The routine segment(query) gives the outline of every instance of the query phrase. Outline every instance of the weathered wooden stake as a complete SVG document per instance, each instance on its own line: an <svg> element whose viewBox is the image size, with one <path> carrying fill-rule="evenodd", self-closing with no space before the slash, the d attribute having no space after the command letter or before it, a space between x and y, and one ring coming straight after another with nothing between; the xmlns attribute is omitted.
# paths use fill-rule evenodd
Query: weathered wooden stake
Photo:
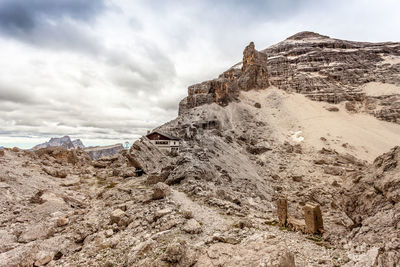
<svg viewBox="0 0 400 267"><path fill-rule="evenodd" d="M284 226L286 226L288 217L288 205L287 198L285 197L280 197L277 201L277 211L278 215L279 225Z"/></svg>
<svg viewBox="0 0 400 267"><path fill-rule="evenodd" d="M322 214L320 208L321 207L317 204L307 203L304 207L305 228L306 233L313 234L318 233L322 233L323 229L323 225Z"/></svg>

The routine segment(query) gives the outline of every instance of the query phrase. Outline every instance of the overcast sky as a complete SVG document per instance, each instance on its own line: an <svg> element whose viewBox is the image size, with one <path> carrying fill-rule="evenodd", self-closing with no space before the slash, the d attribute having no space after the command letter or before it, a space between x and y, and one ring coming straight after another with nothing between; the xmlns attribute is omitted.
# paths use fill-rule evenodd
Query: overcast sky
<svg viewBox="0 0 400 267"><path fill-rule="evenodd" d="M400 0L337 0L333 1L315 0L257 0L253 1L225 0L158 0L0 0L0 145L28 148L47 139L64 135L82 139L85 145L100 145L134 140L153 128L177 117L178 102L187 95L187 87L192 84L217 77L220 73L241 60L243 49L250 41L254 41L257 49L263 49L300 31L313 31L336 38L363 41L400 41Z"/></svg>

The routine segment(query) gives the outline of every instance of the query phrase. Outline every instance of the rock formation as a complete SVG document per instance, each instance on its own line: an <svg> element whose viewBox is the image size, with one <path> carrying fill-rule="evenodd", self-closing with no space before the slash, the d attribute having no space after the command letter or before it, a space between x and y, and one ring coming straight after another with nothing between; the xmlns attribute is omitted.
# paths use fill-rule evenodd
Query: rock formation
<svg viewBox="0 0 400 267"><path fill-rule="evenodd" d="M243 52L243 61L237 64L222 74L217 79L190 86L188 90L188 97L180 102L180 114L190 108L214 102L223 105L237 98L238 91L242 90L261 89L271 85L286 91L304 94L312 100L336 103L347 101L359 106L358 111L366 112L386 121L400 123L400 79L398 75L400 71L400 43L371 43L347 41L336 39L310 32L301 32L279 43L261 51L256 51L253 43L249 44ZM364 86L372 82L386 84L392 84L398 86L397 90L392 94L386 94L371 96L362 91Z"/></svg>
<svg viewBox="0 0 400 267"><path fill-rule="evenodd" d="M240 90L263 89L269 86L267 66L267 55L257 51L253 42L251 42L245 49L243 53L243 63L241 68L232 68L220 75L218 79L216 79L193 85L188 88L188 97L181 101L180 106L179 113L183 113L186 108L191 108L205 104L216 103L222 105L226 105L231 101L237 99Z"/></svg>
<svg viewBox="0 0 400 267"><path fill-rule="evenodd" d="M81 149L85 148L85 146L80 139L75 139L77 140L72 140L72 145L73 143L74 148L83 148Z"/></svg>
<svg viewBox="0 0 400 267"><path fill-rule="evenodd" d="M92 160L95 160L103 157L107 157L112 156L123 150L124 148L122 144L116 144L114 145L104 146L88 147L84 149L89 155Z"/></svg>
<svg viewBox="0 0 400 267"><path fill-rule="evenodd" d="M80 139L72 140L72 142L69 136L63 136L65 137L57 138L52 138L47 142L37 145L36 146L32 148L32 150L36 150L44 148L53 147L62 147L66 149L70 149L83 148L85 147Z"/></svg>
<svg viewBox="0 0 400 267"><path fill-rule="evenodd" d="M395 266L400 258L400 200L400 147L396 146L388 152L376 158L372 165L364 169L349 176L346 182L345 186L341 192L343 201L342 205L346 213L352 220L352 234L357 241L365 243L372 247L381 247L377 257L377 265L384 266Z"/></svg>

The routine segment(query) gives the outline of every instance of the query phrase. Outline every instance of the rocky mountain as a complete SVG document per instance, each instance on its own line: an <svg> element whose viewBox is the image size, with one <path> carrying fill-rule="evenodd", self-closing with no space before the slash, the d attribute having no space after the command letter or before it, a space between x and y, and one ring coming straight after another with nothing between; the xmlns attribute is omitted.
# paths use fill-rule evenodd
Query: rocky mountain
<svg viewBox="0 0 400 267"><path fill-rule="evenodd" d="M49 147L62 147L68 149L83 148L85 147L80 139L72 140L71 140L69 136L63 136L65 137L57 138L52 138L47 142L37 145L31 149L36 150Z"/></svg>
<svg viewBox="0 0 400 267"><path fill-rule="evenodd" d="M400 123L400 43L389 42L385 43L371 43L347 41L332 38L311 32L300 32L279 43L261 51L256 51L253 42L246 48L243 54L243 61L230 68L216 79L188 87L188 96L180 104L180 113L187 109L213 102L224 105L237 98L239 91L257 88L266 88L269 84L288 92L295 92L303 94L312 100L323 101L335 104L345 102L348 110L352 112L365 112L383 120Z"/></svg>
<svg viewBox="0 0 400 267"><path fill-rule="evenodd" d="M75 139L77 140L73 140L71 141L75 149L76 148L85 148L85 146L80 139Z"/></svg>
<svg viewBox="0 0 400 267"><path fill-rule="evenodd" d="M397 43L377 44L343 41L304 31L259 52L252 43L244 49L242 62L220 75L217 79L190 86L187 97L180 103L179 116L156 129L181 138L180 154L165 155L145 137L135 142L129 151L124 149L112 156L91 160L88 151L52 147L31 151L5 149L0 159L0 266L290 266L397 266L400 261L399 194L399 165L400 126L397 119L399 64ZM379 116L379 111L392 116Z"/></svg>
<svg viewBox="0 0 400 267"><path fill-rule="evenodd" d="M84 149L89 155L92 160L95 160L103 157L107 157L112 156L119 153L120 151L124 150L124 148L122 144L114 144L116 145L105 146L89 147Z"/></svg>

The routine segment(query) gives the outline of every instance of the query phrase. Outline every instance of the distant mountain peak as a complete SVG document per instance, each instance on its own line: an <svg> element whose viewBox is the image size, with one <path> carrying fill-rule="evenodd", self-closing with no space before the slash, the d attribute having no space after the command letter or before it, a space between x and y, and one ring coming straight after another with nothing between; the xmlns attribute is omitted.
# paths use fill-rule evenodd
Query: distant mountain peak
<svg viewBox="0 0 400 267"><path fill-rule="evenodd" d="M72 143L73 144L75 148L85 148L85 147L81 140L79 139L75 139L77 140L73 140Z"/></svg>
<svg viewBox="0 0 400 267"><path fill-rule="evenodd" d="M62 147L68 149L83 148L85 147L81 140L79 139L74 140L72 141L69 136L64 136L60 138L49 138L51 139L47 142L37 145L31 149L36 150L43 148L52 147L59 146L57 147Z"/></svg>
<svg viewBox="0 0 400 267"><path fill-rule="evenodd" d="M286 40L299 40L311 38L322 38L320 39L331 38L328 36L322 35L318 33L308 31L304 31L295 34L287 38Z"/></svg>

